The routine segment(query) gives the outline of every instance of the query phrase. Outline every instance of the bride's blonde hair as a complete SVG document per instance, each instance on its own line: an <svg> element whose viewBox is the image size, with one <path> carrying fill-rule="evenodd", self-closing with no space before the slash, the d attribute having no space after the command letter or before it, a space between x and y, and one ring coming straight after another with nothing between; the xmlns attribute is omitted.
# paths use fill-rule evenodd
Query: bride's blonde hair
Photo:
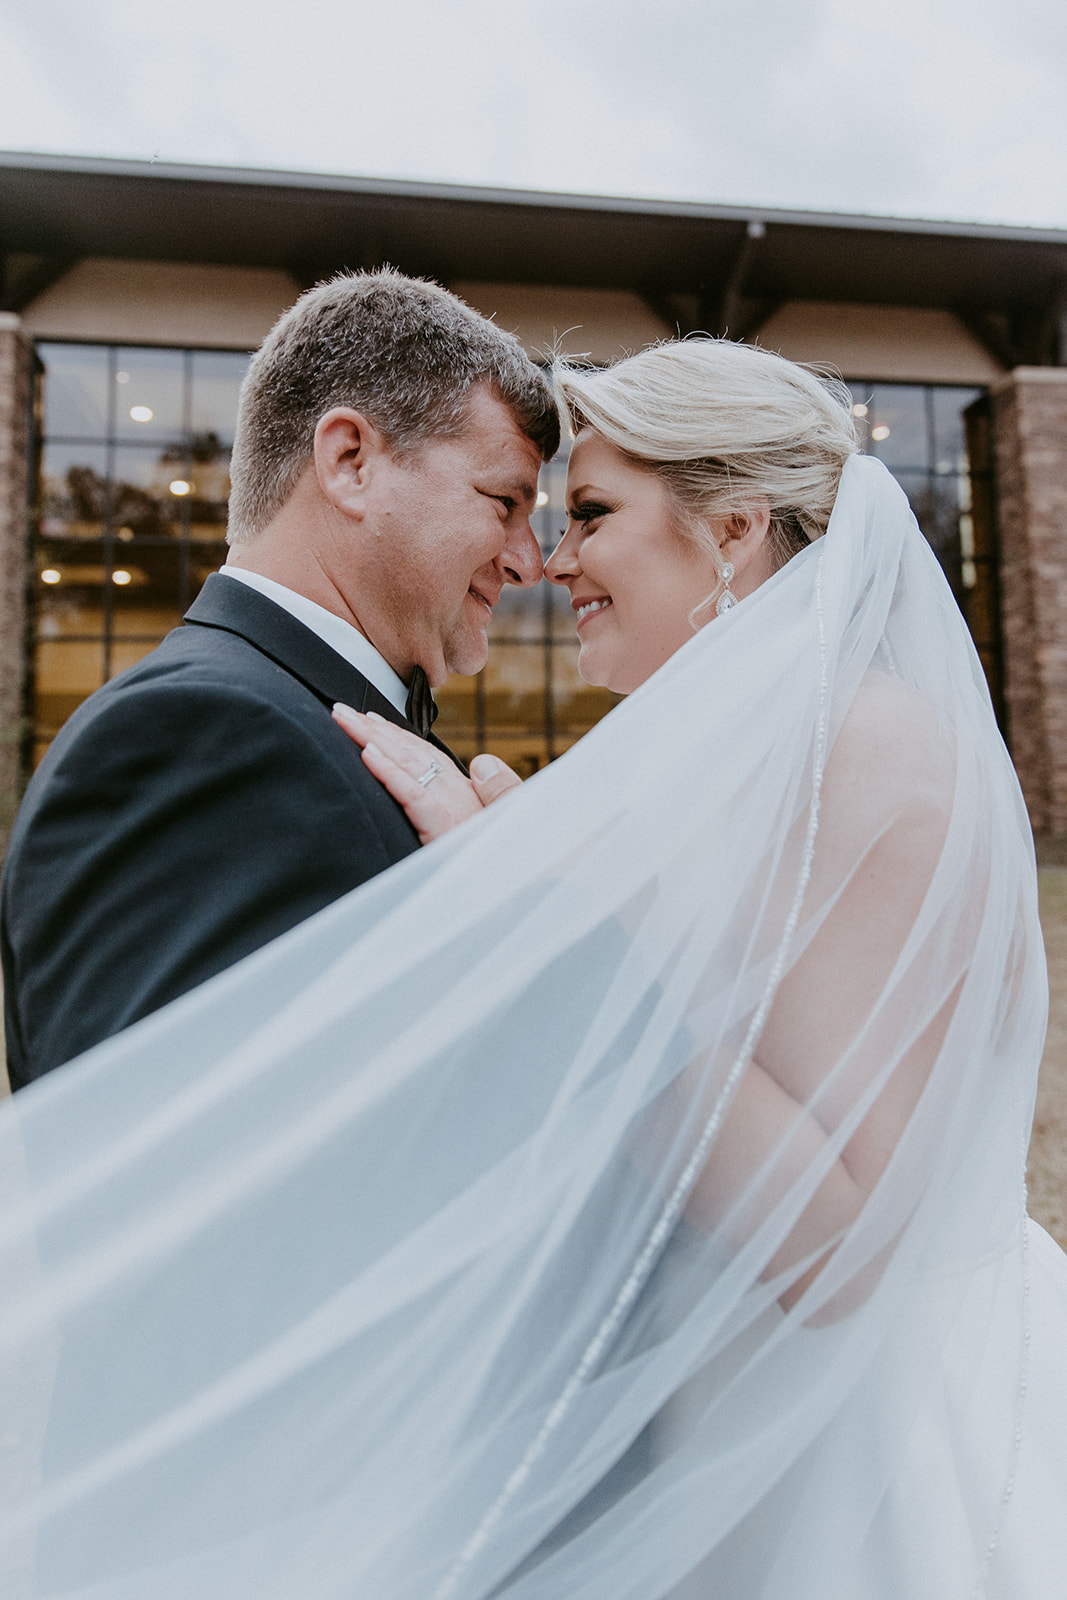
<svg viewBox="0 0 1067 1600"><path fill-rule="evenodd" d="M844 462L858 447L850 393L842 382L820 376L771 352L721 339L692 338L658 344L603 370L557 361L553 372L557 396L575 434L587 425L638 464L657 474L669 488L678 508L680 528L709 553L721 573L722 558L709 524L744 512L763 499L769 504L771 549L776 568L826 531Z"/></svg>

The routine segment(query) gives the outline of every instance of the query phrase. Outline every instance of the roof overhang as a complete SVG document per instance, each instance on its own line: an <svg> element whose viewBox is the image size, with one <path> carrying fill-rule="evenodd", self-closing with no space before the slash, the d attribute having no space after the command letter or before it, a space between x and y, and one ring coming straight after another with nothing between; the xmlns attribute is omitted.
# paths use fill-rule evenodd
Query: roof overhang
<svg viewBox="0 0 1067 1600"><path fill-rule="evenodd" d="M1055 361L1067 303L1067 232L904 219L478 188L325 175L87 158L0 153L0 246L8 264L5 303L10 310L65 264L89 256L281 267L306 284L337 270L390 262L406 271L439 279L535 283L632 290L676 310L675 296L696 297L704 325L744 305L762 309L794 299L938 307L960 313L1006 360Z"/></svg>

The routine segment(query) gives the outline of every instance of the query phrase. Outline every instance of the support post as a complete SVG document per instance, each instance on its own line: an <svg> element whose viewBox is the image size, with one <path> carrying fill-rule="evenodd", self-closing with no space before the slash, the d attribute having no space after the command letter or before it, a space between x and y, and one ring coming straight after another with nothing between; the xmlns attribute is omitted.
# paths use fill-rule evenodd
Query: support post
<svg viewBox="0 0 1067 1600"><path fill-rule="evenodd" d="M20 796L27 664L27 612L29 479L32 436L31 406L34 349L17 315L0 312L0 855L2 859Z"/></svg>
<svg viewBox="0 0 1067 1600"><path fill-rule="evenodd" d="M1036 835L1067 840L1067 367L1019 367L995 384L991 392L1001 560L1001 596L1006 698L1012 754Z"/></svg>

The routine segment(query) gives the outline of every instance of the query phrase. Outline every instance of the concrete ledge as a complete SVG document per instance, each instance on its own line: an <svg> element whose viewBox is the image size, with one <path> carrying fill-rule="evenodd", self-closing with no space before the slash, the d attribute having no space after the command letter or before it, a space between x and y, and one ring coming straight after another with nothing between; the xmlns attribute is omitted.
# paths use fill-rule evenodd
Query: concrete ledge
<svg viewBox="0 0 1067 1600"><path fill-rule="evenodd" d="M1058 367L1046 366L1023 366L1016 368L992 381L989 386L991 393L997 394L1019 382L1028 383L1067 383L1067 366Z"/></svg>

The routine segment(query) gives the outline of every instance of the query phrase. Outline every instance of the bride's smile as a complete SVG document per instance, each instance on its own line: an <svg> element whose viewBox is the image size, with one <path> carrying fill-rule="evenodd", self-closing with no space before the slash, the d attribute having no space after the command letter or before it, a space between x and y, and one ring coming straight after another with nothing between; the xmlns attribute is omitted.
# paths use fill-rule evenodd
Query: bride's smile
<svg viewBox="0 0 1067 1600"><path fill-rule="evenodd" d="M640 465L590 429L580 432L572 450L568 478L568 525L545 569L546 578L569 589L581 644L579 668L583 680L624 694L636 688L693 635L691 616L719 587L719 574L711 556L681 531L678 511L669 489L654 472Z"/></svg>
<svg viewBox="0 0 1067 1600"><path fill-rule="evenodd" d="M604 597L598 599L586 600L572 599L572 606L577 614L577 626L580 631L584 622L591 616L608 607L612 604L610 598Z"/></svg>

